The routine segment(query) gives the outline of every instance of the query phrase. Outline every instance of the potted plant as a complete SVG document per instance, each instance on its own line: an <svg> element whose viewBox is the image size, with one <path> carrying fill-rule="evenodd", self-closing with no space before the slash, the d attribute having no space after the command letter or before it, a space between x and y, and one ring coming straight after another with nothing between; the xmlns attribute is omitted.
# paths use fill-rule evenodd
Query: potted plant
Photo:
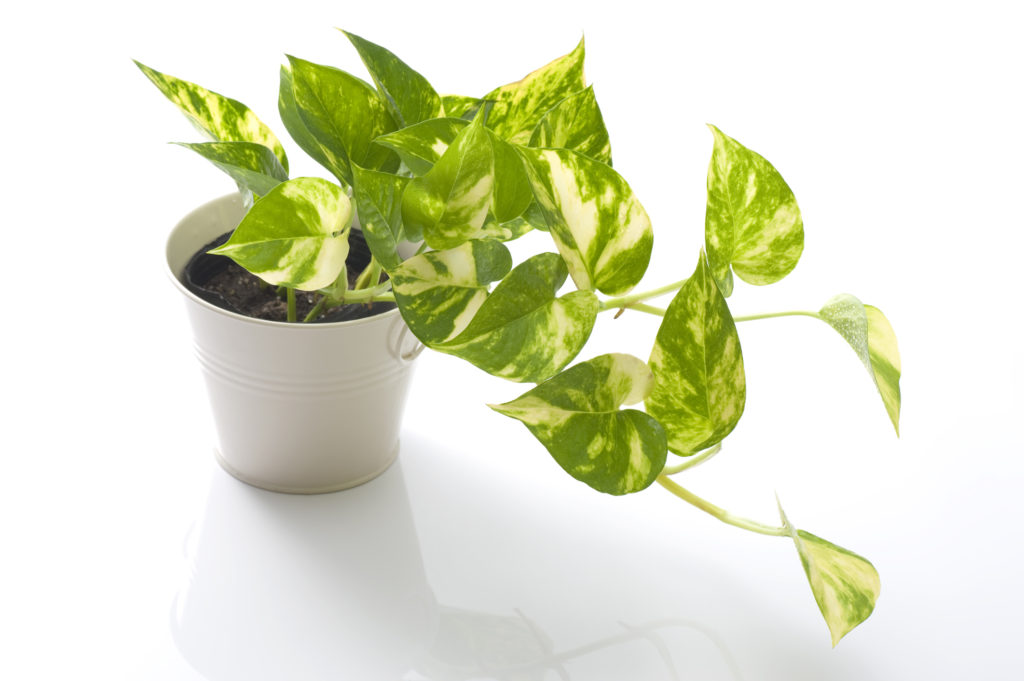
<svg viewBox="0 0 1024 681"><path fill-rule="evenodd" d="M496 377L537 385L493 410L522 422L568 474L599 491L617 496L637 492L657 483L687 502L731 525L792 540L834 643L871 615L880 588L878 574L868 560L792 525L780 508L780 524L765 524L736 516L681 487L676 476L715 455L744 412L744 362L736 323L762 317L732 317L727 301L736 277L753 286L775 283L795 268L803 249L803 224L795 196L775 168L762 157L711 125L714 146L708 173L705 245L689 278L637 293L652 251L652 223L627 182L612 166L610 142L597 102L583 75L584 44L521 79L478 97L439 95L425 78L385 48L347 32L375 85L337 69L290 57L280 73L279 113L294 141L336 179L289 178L286 154L276 136L243 104L139 64L143 71L212 141L186 145L235 178L241 194L208 205L182 222L168 243L169 266L188 299L215 406L230 422L219 426L222 462L235 476L272 489L320 491L358 483L385 468L397 446L398 419L415 343L464 359ZM893 330L880 310L842 294L814 312L778 313L811 315L830 325L853 347L875 385L898 433L900 360ZM211 258L236 263L254 276L263 294L280 297L286 321L256 321L221 309L189 289L186 263ZM320 467L349 456L340 432L328 432L298 456L287 440L261 450L271 413L274 430L296 411L300 432L354 413L373 431L372 411L394 415L384 437L358 445L377 457L353 474L342 466L325 477ZM586 343L598 315L633 310L663 318L648 359L610 353L572 364ZM547 231L553 248L514 264L506 243L532 230ZM364 319L319 323L321 312L360 309ZM396 388L395 397L357 396L355 386L373 388L383 382ZM357 222L369 251L361 262L349 258ZM674 296L666 308L650 306L647 300L670 293ZM321 397L341 395L348 400L315 407ZM364 348L340 334L366 335ZM253 392L267 399L261 407L246 402ZM233 334L213 350L211 338Z"/></svg>

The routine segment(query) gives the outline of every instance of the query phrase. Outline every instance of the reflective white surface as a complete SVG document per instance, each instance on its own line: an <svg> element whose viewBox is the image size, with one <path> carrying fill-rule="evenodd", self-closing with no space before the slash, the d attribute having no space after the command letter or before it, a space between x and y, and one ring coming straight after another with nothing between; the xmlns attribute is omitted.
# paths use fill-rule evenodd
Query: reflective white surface
<svg viewBox="0 0 1024 681"><path fill-rule="evenodd" d="M282 679L547 681L1003 679L1019 676L1024 458L1019 254L1024 250L1020 205L1024 143L1019 10L1012 3L976 2L969 8L937 3L681 3L521 2L497 15L478 3L199 3L114 3L18 5L4 24L4 218L3 409L0 413L0 678L187 681ZM738 286L730 304L736 314L818 307L835 293L851 292L886 312L899 338L904 370L902 436L896 439L862 366L830 329L809 319L766 320L740 326L748 381L747 412L719 456L683 477L695 492L735 512L772 523L776 492L794 523L871 559L881 573L882 593L874 615L833 650L792 548L785 541L728 528L656 488L623 499L597 494L565 475L522 426L486 408L524 391L451 358L425 352L415 373L397 464L380 479L342 494L300 499L246 488L216 468L209 416L180 301L161 271L166 230L190 209L231 189L230 179L167 141L197 139L190 127L135 70L131 57L246 101L276 130L276 73L284 53L360 70L336 24L392 47L445 91L484 92L571 48L585 31L591 77L611 133L616 163L652 216L657 243L645 289L692 272L702 238L709 121L761 153L779 167L800 201L808 235L803 260L786 281L765 289ZM617 350L648 357L656 318L601 318L586 357ZM290 145L293 175L320 173ZM552 249L539 233L515 250Z"/></svg>

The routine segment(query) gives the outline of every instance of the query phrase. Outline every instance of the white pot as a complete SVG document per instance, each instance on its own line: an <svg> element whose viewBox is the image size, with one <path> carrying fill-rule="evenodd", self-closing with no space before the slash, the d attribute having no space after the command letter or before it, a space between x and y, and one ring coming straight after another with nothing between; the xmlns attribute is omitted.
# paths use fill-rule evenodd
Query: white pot
<svg viewBox="0 0 1024 681"><path fill-rule="evenodd" d="M172 280L184 296L193 331L195 349L205 377L219 441L216 458L229 473L248 484L274 491L311 494L340 490L366 482L385 471L398 454L398 437L413 361L421 348L395 310L359 320L318 324L273 322L246 317L217 307L197 297L183 285L180 278L187 262L200 248L237 225L245 211L240 196L230 195L207 203L186 216L174 228L167 242L166 257Z"/></svg>

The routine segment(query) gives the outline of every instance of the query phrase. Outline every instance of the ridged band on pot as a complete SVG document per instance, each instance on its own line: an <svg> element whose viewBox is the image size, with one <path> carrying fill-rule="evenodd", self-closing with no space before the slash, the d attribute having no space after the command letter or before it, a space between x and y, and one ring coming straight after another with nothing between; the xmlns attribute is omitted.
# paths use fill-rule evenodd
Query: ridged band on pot
<svg viewBox="0 0 1024 681"><path fill-rule="evenodd" d="M300 324L259 320L224 310L198 298L181 283L182 270L194 253L221 234L235 227L245 212L239 195L229 195L203 205L178 222L168 239L166 253L171 279L184 296L193 332L195 350L202 367L219 440L217 456L222 466L235 477L261 488L290 493L318 493L338 490L364 483L382 473L397 456L399 432L414 359L420 349L396 310L358 320L317 324Z"/></svg>

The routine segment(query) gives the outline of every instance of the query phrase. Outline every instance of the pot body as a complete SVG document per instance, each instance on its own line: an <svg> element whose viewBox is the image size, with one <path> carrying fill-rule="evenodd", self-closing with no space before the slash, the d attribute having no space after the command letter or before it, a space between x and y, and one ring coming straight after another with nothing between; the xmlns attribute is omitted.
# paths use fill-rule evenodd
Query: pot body
<svg viewBox="0 0 1024 681"><path fill-rule="evenodd" d="M273 491L310 494L340 490L366 482L386 470L397 455L401 420L418 344L395 309L366 319L324 324L296 324L253 319L213 306L189 292L180 281L183 269L194 253L219 235L234 228L246 212L239 196L231 195L207 203L180 220L167 241L166 257L173 282L183 294L193 333L195 351L203 371L219 441L216 458L227 471L244 482Z"/></svg>

